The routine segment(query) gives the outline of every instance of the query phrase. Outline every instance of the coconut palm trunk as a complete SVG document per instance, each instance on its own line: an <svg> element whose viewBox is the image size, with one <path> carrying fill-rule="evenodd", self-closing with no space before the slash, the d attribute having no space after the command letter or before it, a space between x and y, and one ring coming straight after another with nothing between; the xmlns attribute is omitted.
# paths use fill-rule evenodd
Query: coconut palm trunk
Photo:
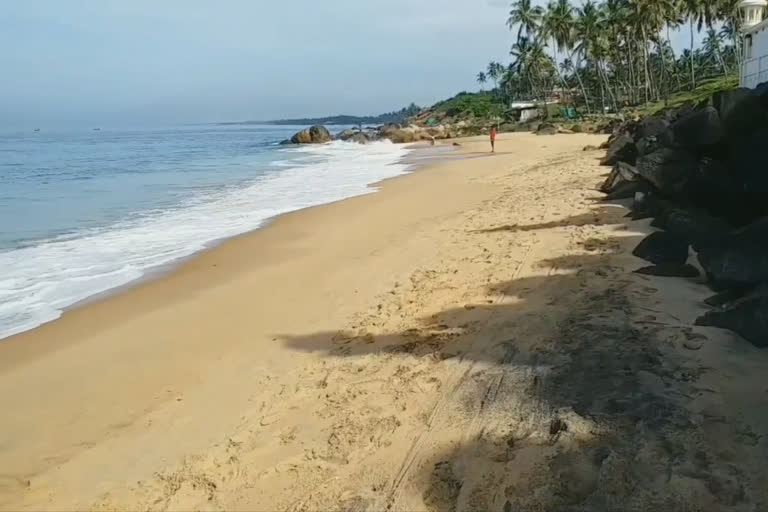
<svg viewBox="0 0 768 512"><path fill-rule="evenodd" d="M694 20L692 16L689 21L690 21L690 60L691 84L691 88L694 89L696 88L695 59L695 54L694 52L695 48L694 25Z"/></svg>
<svg viewBox="0 0 768 512"><path fill-rule="evenodd" d="M574 73L580 86L587 110L588 113L591 114L591 108L587 91L584 84L579 71L579 66L581 63L581 58L580 61L574 64ZM573 52L570 56L571 63L573 61Z"/></svg>
<svg viewBox="0 0 768 512"><path fill-rule="evenodd" d="M643 42L644 71L645 77L645 81L644 85L645 89L645 99L647 105L650 100L650 81L649 64L648 45L648 41L644 25L642 28Z"/></svg>
<svg viewBox="0 0 768 512"><path fill-rule="evenodd" d="M670 29L669 23L666 26L666 43L668 43L672 56L672 66L674 74L677 84L677 89L678 91L682 90L682 85L679 73L675 72L674 73L675 65L677 61L677 57L673 46L671 42Z"/></svg>

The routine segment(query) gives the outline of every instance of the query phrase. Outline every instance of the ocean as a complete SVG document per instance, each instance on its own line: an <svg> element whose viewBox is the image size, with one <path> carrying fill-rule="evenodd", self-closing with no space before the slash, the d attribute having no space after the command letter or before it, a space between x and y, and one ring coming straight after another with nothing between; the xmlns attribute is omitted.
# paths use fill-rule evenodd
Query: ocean
<svg viewBox="0 0 768 512"><path fill-rule="evenodd" d="M363 145L342 142L300 147L278 146L278 142L291 136L300 127L250 126L196 126L168 129L0 133L0 339L28 330L59 317L66 308L137 280L223 240L258 228L275 215L376 191L371 184L407 172L410 166L403 160L411 150L386 142Z"/></svg>

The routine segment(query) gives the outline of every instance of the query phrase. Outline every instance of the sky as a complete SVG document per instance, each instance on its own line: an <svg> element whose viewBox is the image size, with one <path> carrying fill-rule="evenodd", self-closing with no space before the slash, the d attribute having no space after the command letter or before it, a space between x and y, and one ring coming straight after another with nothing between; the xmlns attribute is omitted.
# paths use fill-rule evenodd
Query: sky
<svg viewBox="0 0 768 512"><path fill-rule="evenodd" d="M169 124L350 114L375 114L398 109L412 102L425 106L463 90L476 90L475 76L491 59L506 63L513 36L505 25L510 2L503 0L221 0L56 0L10 1L0 2L0 126ZM688 44L688 31L673 36L678 49Z"/></svg>

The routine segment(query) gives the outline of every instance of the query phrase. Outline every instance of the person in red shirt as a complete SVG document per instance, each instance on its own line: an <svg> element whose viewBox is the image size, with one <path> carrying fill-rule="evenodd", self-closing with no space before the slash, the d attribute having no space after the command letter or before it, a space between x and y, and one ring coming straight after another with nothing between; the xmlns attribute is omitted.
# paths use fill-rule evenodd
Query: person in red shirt
<svg viewBox="0 0 768 512"><path fill-rule="evenodd" d="M490 134L490 139L492 151L492 153L495 153L495 142L497 133L495 125L491 127Z"/></svg>

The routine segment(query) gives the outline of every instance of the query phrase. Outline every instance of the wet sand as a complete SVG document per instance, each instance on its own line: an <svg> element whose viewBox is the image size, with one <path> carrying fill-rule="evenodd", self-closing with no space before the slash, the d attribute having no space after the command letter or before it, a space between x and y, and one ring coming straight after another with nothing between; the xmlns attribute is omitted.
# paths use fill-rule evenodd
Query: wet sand
<svg viewBox="0 0 768 512"><path fill-rule="evenodd" d="M463 140L460 150L477 158L447 161L383 183L381 192L285 215L263 229L229 241L190 260L169 275L66 313L61 319L0 343L0 508L7 510L71 509L230 510L762 510L768 503L766 388L761 379L768 356L729 333L690 327L708 291L695 282L644 277L630 273L644 264L628 254L648 228L645 222L626 224L621 206L600 204L594 188L605 170L595 165L600 153L580 151L603 140L596 135L500 135L495 156L481 156L488 148L484 138Z"/></svg>

